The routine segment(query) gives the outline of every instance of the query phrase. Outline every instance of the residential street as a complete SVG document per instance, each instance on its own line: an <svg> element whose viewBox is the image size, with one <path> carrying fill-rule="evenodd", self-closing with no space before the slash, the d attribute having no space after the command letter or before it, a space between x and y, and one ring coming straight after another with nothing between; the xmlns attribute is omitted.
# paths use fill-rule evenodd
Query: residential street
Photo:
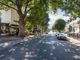
<svg viewBox="0 0 80 60"><path fill-rule="evenodd" d="M26 38L25 41L18 43L15 42L18 42L16 41L13 42L15 43L17 44L12 45L14 46L8 45L11 46L12 47L5 47L4 50L0 50L0 60L80 60L80 47L78 47L72 44L68 41L59 40L55 37L57 36L52 35L48 35L40 38L38 38L31 40L30 39L28 42ZM9 44L5 44L7 45ZM1 49L1 45L0 47Z"/></svg>

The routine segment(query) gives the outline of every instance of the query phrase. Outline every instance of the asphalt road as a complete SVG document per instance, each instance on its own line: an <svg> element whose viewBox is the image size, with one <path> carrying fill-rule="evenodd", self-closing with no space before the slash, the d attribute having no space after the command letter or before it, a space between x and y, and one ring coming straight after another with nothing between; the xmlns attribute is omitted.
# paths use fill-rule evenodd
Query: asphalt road
<svg viewBox="0 0 80 60"><path fill-rule="evenodd" d="M1 52L3 53L0 53L0 60L80 60L80 47L78 47L72 44L68 41L65 41L59 40L53 35L54 36L49 35L44 37L43 37L28 41L25 40L24 42L18 43L11 47L4 50L5 51L0 51Z"/></svg>

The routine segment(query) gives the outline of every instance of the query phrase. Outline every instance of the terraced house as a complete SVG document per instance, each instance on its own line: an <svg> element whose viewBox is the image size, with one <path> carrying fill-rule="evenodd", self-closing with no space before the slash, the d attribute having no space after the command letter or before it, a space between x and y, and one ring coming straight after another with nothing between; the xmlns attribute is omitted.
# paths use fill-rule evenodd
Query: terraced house
<svg viewBox="0 0 80 60"><path fill-rule="evenodd" d="M14 33L15 34L17 30L18 26L18 22L19 16L18 18L17 12L12 9L8 9L10 10L0 10L0 34L2 35L13 34Z"/></svg>
<svg viewBox="0 0 80 60"><path fill-rule="evenodd" d="M80 18L72 19L71 17L71 19L67 21L67 24L66 29L69 35L74 37L79 38L80 34Z"/></svg>

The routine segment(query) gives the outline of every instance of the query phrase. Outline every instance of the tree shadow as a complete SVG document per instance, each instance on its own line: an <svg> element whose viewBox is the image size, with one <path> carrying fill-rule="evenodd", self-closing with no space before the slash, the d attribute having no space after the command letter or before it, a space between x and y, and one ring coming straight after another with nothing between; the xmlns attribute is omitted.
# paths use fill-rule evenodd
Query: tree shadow
<svg viewBox="0 0 80 60"><path fill-rule="evenodd" d="M25 41L17 44L11 48L10 48L7 50L2 52L2 54L0 54L0 60L79 60L80 58L80 47L77 47L73 45L68 42L62 41L56 41L54 40L53 42L53 37L46 37L41 41L43 42L39 42L39 41L41 38L36 39L28 41ZM45 40L48 39L47 41Z"/></svg>

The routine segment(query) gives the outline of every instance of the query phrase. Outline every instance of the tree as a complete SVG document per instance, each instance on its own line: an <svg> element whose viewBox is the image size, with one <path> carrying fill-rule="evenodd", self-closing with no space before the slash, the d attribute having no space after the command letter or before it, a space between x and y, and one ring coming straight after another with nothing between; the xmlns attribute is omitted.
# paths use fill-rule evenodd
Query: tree
<svg viewBox="0 0 80 60"><path fill-rule="evenodd" d="M57 19L55 22L55 23L52 28L52 30L57 30L59 32L63 31L65 27L66 23L63 19Z"/></svg>
<svg viewBox="0 0 80 60"><path fill-rule="evenodd" d="M26 27L26 30L30 31L33 30L43 30L42 27L47 27L48 25L48 21L49 21L48 17L48 13L46 13L47 9L47 8L44 7L46 6L41 6L45 4L43 2L41 5L41 2L39 2L33 5L36 6L32 8L34 9L31 9L30 15L25 19L27 19L25 25L26 25L25 29ZM36 12L37 12L37 13L36 14ZM28 23L27 24L27 22L28 22ZM35 29L35 28L36 28L37 29Z"/></svg>
<svg viewBox="0 0 80 60"><path fill-rule="evenodd" d="M29 31L36 30L33 28L37 28L36 29L42 31L43 32L47 31L48 27L48 23L49 19L48 17L48 13L45 12L47 11L45 11L40 8L38 9L34 9L33 11L37 12L37 14L32 12L31 14L27 19L26 24L25 22L26 27L25 27L27 31ZM37 5L36 4L36 6L37 6ZM41 10L42 10L42 11L41 12ZM42 12L43 12L43 13L42 14Z"/></svg>
<svg viewBox="0 0 80 60"><path fill-rule="evenodd" d="M1 9L11 8L15 10L15 12L16 10L19 16L19 34L17 35L22 36L24 36L25 28L24 29L24 24L25 16L26 18L28 13L29 15L30 10L34 7L34 3L35 4L39 1L35 0L0 0L0 6L2 6Z"/></svg>
<svg viewBox="0 0 80 60"><path fill-rule="evenodd" d="M69 15L73 17L80 17L80 0L62 0L62 5L60 5L60 7L62 10L66 10L64 11Z"/></svg>
<svg viewBox="0 0 80 60"><path fill-rule="evenodd" d="M30 15L30 12L32 11L35 12L31 9L35 9L42 8L44 10L43 8L45 8L46 12L50 10L48 9L52 9L54 11L58 8L56 7L60 5L60 0L54 0L56 1L50 0L0 0L0 9L6 9L10 8L13 9L18 13L19 17L19 34L18 35L20 36L24 36L25 28L25 18L29 16L27 15ZM37 5L39 5L39 7L34 7ZM50 7L51 5L52 7L53 8ZM35 18L35 20L36 20L36 19Z"/></svg>
<svg viewBox="0 0 80 60"><path fill-rule="evenodd" d="M1 6L3 7L1 9L5 8L9 8L13 9L18 13L19 17L19 34L17 35L21 36L24 36L24 29L25 31L24 26L24 20L28 11L28 9L27 9L30 1L32 0L0 0L0 6ZM22 7L24 6L24 8ZM22 9L23 8L23 11Z"/></svg>

